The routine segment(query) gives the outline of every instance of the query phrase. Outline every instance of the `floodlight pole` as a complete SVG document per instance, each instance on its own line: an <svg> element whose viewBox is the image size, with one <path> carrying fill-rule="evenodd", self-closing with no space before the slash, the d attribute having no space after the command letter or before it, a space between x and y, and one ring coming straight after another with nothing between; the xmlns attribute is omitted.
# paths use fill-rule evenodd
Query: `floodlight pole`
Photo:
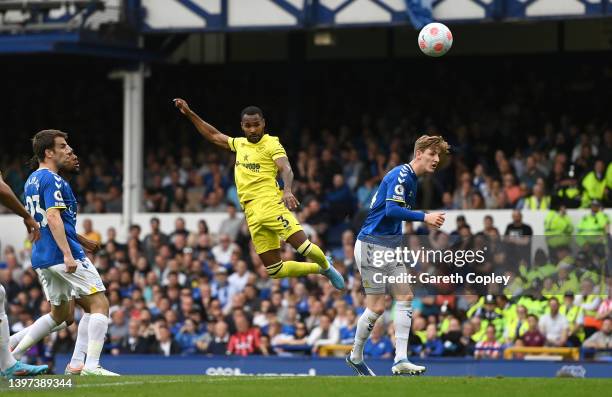
<svg viewBox="0 0 612 397"><path fill-rule="evenodd" d="M136 69L122 72L124 92L123 137L123 200L122 229L127 233L132 222L134 214L140 211L142 202L143 176L144 124L144 97L145 67L144 63L139 63Z"/></svg>

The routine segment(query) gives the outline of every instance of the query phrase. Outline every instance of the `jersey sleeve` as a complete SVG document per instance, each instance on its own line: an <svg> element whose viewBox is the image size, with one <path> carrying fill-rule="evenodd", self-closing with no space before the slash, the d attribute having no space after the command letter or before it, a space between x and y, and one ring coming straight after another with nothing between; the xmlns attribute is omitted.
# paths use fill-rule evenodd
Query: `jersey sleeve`
<svg viewBox="0 0 612 397"><path fill-rule="evenodd" d="M286 151L280 142L278 137L272 137L274 138L270 140L268 144L268 152L273 160L275 160L282 157L287 157Z"/></svg>
<svg viewBox="0 0 612 397"><path fill-rule="evenodd" d="M46 211L52 208L61 209L66 209L67 207L64 200L63 193L63 185L64 186L62 178L58 176L50 174L46 174L41 180L39 195L43 198L42 208Z"/></svg>
<svg viewBox="0 0 612 397"><path fill-rule="evenodd" d="M387 182L385 200L388 201L394 201L400 203L405 203L405 187L403 183L398 175L389 175Z"/></svg>
<svg viewBox="0 0 612 397"><path fill-rule="evenodd" d="M229 137L228 140L228 145L230 149L232 152L236 152L236 139L238 138Z"/></svg>

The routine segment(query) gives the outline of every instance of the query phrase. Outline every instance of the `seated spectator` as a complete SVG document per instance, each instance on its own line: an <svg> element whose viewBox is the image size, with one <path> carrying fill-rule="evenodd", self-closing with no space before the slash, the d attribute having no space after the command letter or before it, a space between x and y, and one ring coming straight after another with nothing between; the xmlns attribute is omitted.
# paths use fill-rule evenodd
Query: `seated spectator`
<svg viewBox="0 0 612 397"><path fill-rule="evenodd" d="M238 248L236 244L231 242L230 235L224 234L219 236L219 243L212 248L212 253L214 257L217 262L223 265L227 265L231 263L231 257L234 251Z"/></svg>
<svg viewBox="0 0 612 397"><path fill-rule="evenodd" d="M244 220L237 215L237 210L235 204L228 201L226 209L228 217L221 222L219 229L219 235L225 234L229 236L232 241L236 241L241 226Z"/></svg>
<svg viewBox="0 0 612 397"><path fill-rule="evenodd" d="M320 346L338 344L340 340L339 331L331 322L329 316L324 314L320 317L319 321L319 325L313 329L308 337L308 345L312 346L312 351L316 353Z"/></svg>
<svg viewBox="0 0 612 397"><path fill-rule="evenodd" d="M598 349L612 349L612 318L605 318L602 323L601 331L596 332L584 341L583 345L585 348ZM608 351L606 352L596 353L595 358L612 357L612 351Z"/></svg>
<svg viewBox="0 0 612 397"><path fill-rule="evenodd" d="M83 236L90 240L94 241L99 244L102 242L102 238L101 234L93 229L93 223L91 219L87 218L83 220Z"/></svg>
<svg viewBox="0 0 612 397"><path fill-rule="evenodd" d="M528 329L521 338L523 345L529 347L540 347L545 345L546 339L544 335L540 331L538 327L538 319L536 315L532 314L527 316L528 325Z"/></svg>
<svg viewBox="0 0 612 397"><path fill-rule="evenodd" d="M421 353L421 357L440 357L444 352L444 345L441 339L438 337L436 324L431 323L427 325L426 332L426 340L424 344L423 349Z"/></svg>
<svg viewBox="0 0 612 397"><path fill-rule="evenodd" d="M473 327L471 323L466 321L462 326L462 332L460 340L461 348L461 352L463 356L473 356L476 344L473 338L474 331Z"/></svg>
<svg viewBox="0 0 612 397"><path fill-rule="evenodd" d="M247 356L256 354L265 353L260 350L260 332L258 328L252 328L248 319L245 314L240 311L235 312L233 317L236 329L236 332L230 337L227 349L227 354L243 356Z"/></svg>
<svg viewBox="0 0 612 397"><path fill-rule="evenodd" d="M161 354L165 356L175 355L180 354L181 350L179 344L174 341L171 333L167 326L159 324L156 324L155 333L156 340L152 348L152 352L155 354Z"/></svg>
<svg viewBox="0 0 612 397"><path fill-rule="evenodd" d="M117 310L111 314L111 323L108 328L109 341L110 349L115 348L121 346L123 343L125 338L127 338L129 334L129 328L125 318L125 312L122 310Z"/></svg>
<svg viewBox="0 0 612 397"><path fill-rule="evenodd" d="M208 338L202 337L196 343L198 350L207 354L214 355L223 355L227 353L230 336L227 323L220 321L214 322L212 335Z"/></svg>
<svg viewBox="0 0 612 397"><path fill-rule="evenodd" d="M340 344L344 344L351 345L353 344L356 333L358 317L353 309L349 309L346 314L347 316L347 324L340 328Z"/></svg>
<svg viewBox="0 0 612 397"><path fill-rule="evenodd" d="M191 319L187 318L175 337L175 340L179 346L182 354L194 354L196 351L196 342L203 336L198 330L197 324Z"/></svg>
<svg viewBox="0 0 612 397"><path fill-rule="evenodd" d="M488 325L486 331L486 336L485 340L478 342L475 347L475 351L474 358L483 358L496 359L500 357L501 344L497 341L496 336L496 328L492 325Z"/></svg>
<svg viewBox="0 0 612 397"><path fill-rule="evenodd" d="M122 340L121 345L117 348L115 348L110 352L114 355L121 353L144 354L151 353L156 338L152 335L143 333L143 330L139 321L135 319L131 319L128 325L128 336Z"/></svg>
<svg viewBox="0 0 612 397"><path fill-rule="evenodd" d="M449 326L447 332L442 335L441 339L443 343L444 350L443 356L464 356L463 347L461 341L462 331L460 322L456 317L451 317L449 321Z"/></svg>
<svg viewBox="0 0 612 397"><path fill-rule="evenodd" d="M550 312L543 315L540 319L539 324L539 328L546 340L545 344L548 346L561 347L566 345L569 331L569 325L566 317L559 312L559 303L557 298L554 297L549 300L549 306Z"/></svg>
<svg viewBox="0 0 612 397"><path fill-rule="evenodd" d="M381 358L392 358L394 353L394 348L390 338L384 335L384 327L382 321L375 324L370 337L366 342L364 346L364 357Z"/></svg>

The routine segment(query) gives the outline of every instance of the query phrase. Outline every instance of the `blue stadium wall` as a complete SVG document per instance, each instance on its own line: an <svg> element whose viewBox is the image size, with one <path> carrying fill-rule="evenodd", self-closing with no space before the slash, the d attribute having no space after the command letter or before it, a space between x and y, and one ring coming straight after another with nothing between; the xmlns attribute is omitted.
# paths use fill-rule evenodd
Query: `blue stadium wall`
<svg viewBox="0 0 612 397"><path fill-rule="evenodd" d="M288 376L349 376L354 374L341 358L253 357L244 358L236 357L209 357L205 356L175 357L165 357L146 355L123 355L121 356L106 356L102 358L105 368L126 375L146 374L151 375L254 375L273 376L277 375ZM554 377L563 367L584 370L586 378L612 378L612 363L598 362L564 362L497 360L460 359L438 359L418 360L419 364L427 365L427 376L528 377ZM368 364L377 375L390 375L391 360L369 359ZM63 355L55 358L56 369L64 369L71 357Z"/></svg>
<svg viewBox="0 0 612 397"><path fill-rule="evenodd" d="M599 17L612 14L612 0L162 0L141 0L143 23L142 28L143 32L186 31L230 31L237 30L286 28L312 28L384 25L410 25L409 11L410 6L431 5L434 20L460 22L498 21L524 19L535 19Z"/></svg>

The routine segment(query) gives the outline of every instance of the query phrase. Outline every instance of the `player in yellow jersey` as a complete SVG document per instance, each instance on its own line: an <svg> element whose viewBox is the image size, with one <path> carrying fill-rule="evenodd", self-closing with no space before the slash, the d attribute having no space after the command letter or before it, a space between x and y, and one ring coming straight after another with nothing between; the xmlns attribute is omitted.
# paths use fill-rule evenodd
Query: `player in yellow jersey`
<svg viewBox="0 0 612 397"><path fill-rule="evenodd" d="M265 121L262 111L254 106L247 107L241 113L241 127L246 137L233 138L219 132L216 128L202 120L197 114L190 109L186 101L182 99L174 99L175 106L191 121L202 136L213 144L236 153L235 172L235 181L240 202L244 210L247 222L255 249L265 266L270 277L275 278L296 277L319 273L327 277L335 288L344 289L345 285L344 280L318 246L309 241L301 226L291 211L297 208L299 203L292 193L293 172L286 153L278 138L265 133ZM290 244L302 255L314 262L282 261L280 253L280 238ZM284 188L280 190L276 178L279 172L282 179Z"/></svg>

